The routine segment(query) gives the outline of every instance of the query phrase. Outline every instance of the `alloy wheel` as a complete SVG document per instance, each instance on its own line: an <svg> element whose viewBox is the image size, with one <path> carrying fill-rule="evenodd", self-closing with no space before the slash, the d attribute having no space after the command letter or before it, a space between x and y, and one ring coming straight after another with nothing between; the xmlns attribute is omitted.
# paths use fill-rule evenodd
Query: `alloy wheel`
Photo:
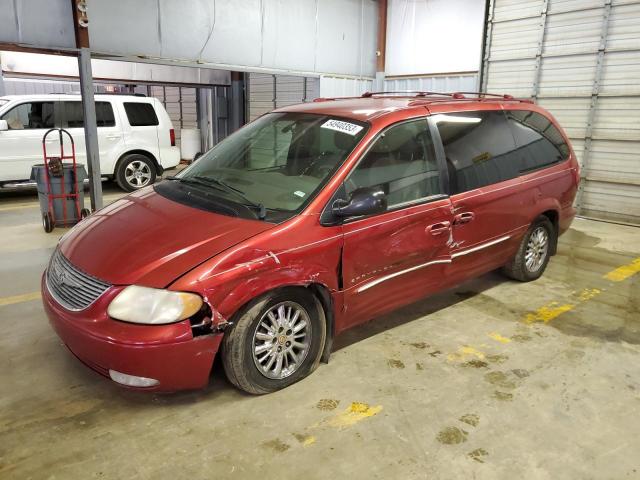
<svg viewBox="0 0 640 480"><path fill-rule="evenodd" d="M534 273L540 269L544 263L548 253L549 237L547 230L543 227L539 226L530 235L525 253L525 264L528 271Z"/></svg>
<svg viewBox="0 0 640 480"><path fill-rule="evenodd" d="M151 171L149 165L144 162L137 160L128 163L125 169L125 179L130 186L137 189L145 186L150 183L151 177Z"/></svg>
<svg viewBox="0 0 640 480"><path fill-rule="evenodd" d="M252 353L254 363L260 373L268 378L277 380L285 378L294 373L303 363L308 353L311 343L311 323L309 315L303 307L295 302L285 301L271 307L260 319L253 336Z"/></svg>

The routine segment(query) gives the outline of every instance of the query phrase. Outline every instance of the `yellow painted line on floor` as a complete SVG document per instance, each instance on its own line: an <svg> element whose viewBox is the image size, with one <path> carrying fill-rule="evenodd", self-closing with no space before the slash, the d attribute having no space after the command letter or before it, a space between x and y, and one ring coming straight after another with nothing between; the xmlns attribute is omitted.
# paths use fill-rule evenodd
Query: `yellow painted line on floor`
<svg viewBox="0 0 640 480"><path fill-rule="evenodd" d="M640 272L640 257L634 260L630 263L626 265L621 266L609 272L603 276L603 278L614 282L620 282L625 280L635 274Z"/></svg>
<svg viewBox="0 0 640 480"><path fill-rule="evenodd" d="M489 337L501 343L505 344L510 342L511 340L507 338L496 332L493 332L488 334Z"/></svg>
<svg viewBox="0 0 640 480"><path fill-rule="evenodd" d="M573 310L576 306L589 301L595 297L601 294L603 290L596 288L585 288L577 295L577 299L572 303L567 303L561 304L555 301L549 303L526 315L524 319L524 323L530 323L541 322L548 323L564 313ZM603 275L602 278L614 282L621 282L640 272L640 257L635 259L630 263L619 267Z"/></svg>
<svg viewBox="0 0 640 480"><path fill-rule="evenodd" d="M561 305L555 301L539 308L534 312L527 314L524 320L527 323L542 322L547 323L556 318L562 314L575 308L576 304L563 304Z"/></svg>
<svg viewBox="0 0 640 480"><path fill-rule="evenodd" d="M307 447L315 443L316 441L316 437L314 436L308 436L303 440L302 445L305 447Z"/></svg>
<svg viewBox="0 0 640 480"><path fill-rule="evenodd" d="M382 405L374 406L361 402L353 402L349 407L342 412L317 424L313 425L313 427L329 426L339 429L343 429L351 426L361 421L376 415L383 409Z"/></svg>
<svg viewBox="0 0 640 480"><path fill-rule="evenodd" d="M41 298L41 292L32 292L24 294L0 298L0 307L14 304L37 300Z"/></svg>
<svg viewBox="0 0 640 480"><path fill-rule="evenodd" d="M603 292L602 291L602 290L595 288L591 288L593 289L586 288L588 289L585 289L580 293L578 297L580 301L585 301L589 300Z"/></svg>
<svg viewBox="0 0 640 480"><path fill-rule="evenodd" d="M480 360L485 360L485 355L482 351L470 346L466 345L459 348L457 352L447 355L447 359L451 362L460 361L464 361L472 357L474 357Z"/></svg>

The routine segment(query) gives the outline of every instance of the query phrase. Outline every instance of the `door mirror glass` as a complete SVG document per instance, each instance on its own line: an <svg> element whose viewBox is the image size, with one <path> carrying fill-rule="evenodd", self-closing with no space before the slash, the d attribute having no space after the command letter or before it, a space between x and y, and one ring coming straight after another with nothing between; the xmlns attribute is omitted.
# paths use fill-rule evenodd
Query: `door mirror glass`
<svg viewBox="0 0 640 480"><path fill-rule="evenodd" d="M362 216L380 213L386 211L387 207L387 199L383 190L378 187L364 187L353 191L349 201L337 200L334 204L332 210L334 215L342 218L347 217Z"/></svg>
<svg viewBox="0 0 640 480"><path fill-rule="evenodd" d="M0 120L0 131L4 131L8 130L8 124L6 120Z"/></svg>

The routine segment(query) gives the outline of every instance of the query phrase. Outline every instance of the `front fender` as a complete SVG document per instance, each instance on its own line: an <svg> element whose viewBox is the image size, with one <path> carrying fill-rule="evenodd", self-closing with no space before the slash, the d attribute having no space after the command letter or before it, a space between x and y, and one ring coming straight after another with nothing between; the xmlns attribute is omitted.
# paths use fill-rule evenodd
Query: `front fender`
<svg viewBox="0 0 640 480"><path fill-rule="evenodd" d="M306 287L312 284L319 284L331 292L336 290L336 274L316 265L310 264L304 269L291 270L283 267L239 280L229 289L224 298L219 298L219 293L215 287L211 291L205 290L208 299L219 313L228 319L242 307L252 300L270 291L285 287L297 286Z"/></svg>
<svg viewBox="0 0 640 480"><path fill-rule="evenodd" d="M322 285L330 294L340 289L338 281L342 239L340 235L327 235L323 239L312 241L305 245L281 249L267 250L262 248L238 247L204 263L172 284L170 289L200 292L205 299L223 318L228 319L251 300L269 291L288 286L308 286L312 284Z"/></svg>

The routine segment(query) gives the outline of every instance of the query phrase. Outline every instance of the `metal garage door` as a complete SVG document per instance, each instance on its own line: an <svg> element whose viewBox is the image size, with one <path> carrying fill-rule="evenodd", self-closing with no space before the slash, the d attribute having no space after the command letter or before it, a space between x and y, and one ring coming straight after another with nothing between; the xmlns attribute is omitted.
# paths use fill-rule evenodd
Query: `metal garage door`
<svg viewBox="0 0 640 480"><path fill-rule="evenodd" d="M252 73L249 76L249 121L253 121L256 118L274 109L294 104L310 101L319 96L319 78L307 77Z"/></svg>
<svg viewBox="0 0 640 480"><path fill-rule="evenodd" d="M483 89L490 92L507 93L535 99L556 116L568 133L583 167L581 187L576 202L581 215L640 224L640 1L617 0L492 0L489 8L482 80Z"/></svg>
<svg viewBox="0 0 640 480"><path fill-rule="evenodd" d="M158 99L163 103L168 114L174 126L177 144L180 145L180 139L181 129L189 129L198 128L196 100L196 88L190 87L164 86L154 86L149 87L150 95Z"/></svg>

